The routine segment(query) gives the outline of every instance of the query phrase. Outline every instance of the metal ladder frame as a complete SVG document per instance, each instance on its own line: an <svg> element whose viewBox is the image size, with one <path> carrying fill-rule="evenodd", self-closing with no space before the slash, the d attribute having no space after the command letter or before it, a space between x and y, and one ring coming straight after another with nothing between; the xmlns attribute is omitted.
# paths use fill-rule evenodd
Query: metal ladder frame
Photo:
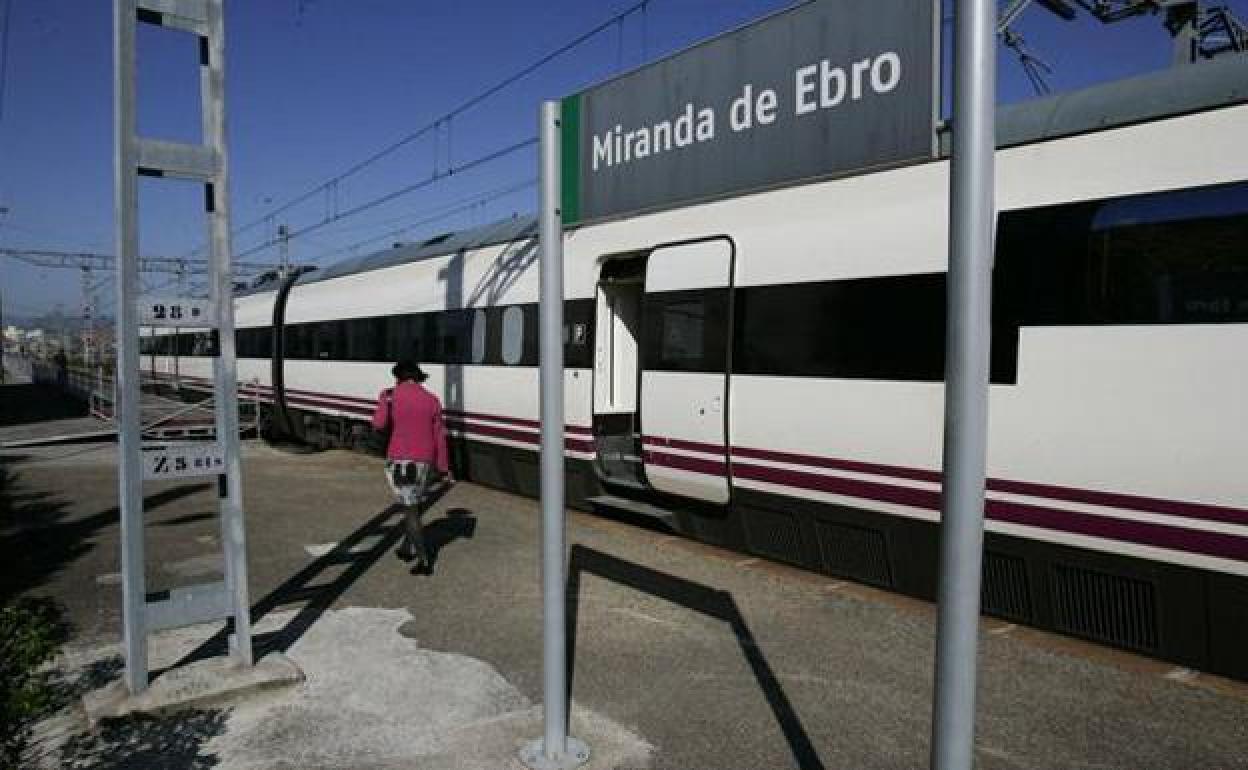
<svg viewBox="0 0 1248 770"><path fill-rule="evenodd" d="M117 291L117 331L116 412L120 442L119 494L122 530L123 620L126 686L133 696L145 691L149 682L147 634L160 630L233 617L234 631L230 638L230 655L245 667L253 664L238 426L225 119L223 0L114 0L114 76ZM144 325L212 327L217 331L219 351L214 363L216 441L144 447L140 430L139 322ZM149 601L145 588L143 481L193 477L217 477L225 581L171 590L163 600ZM209 301L174 298L139 303L138 215L137 176L187 178L203 183L211 255ZM138 22L193 34L198 41L204 145L196 145L142 138L136 135L136 38Z"/></svg>

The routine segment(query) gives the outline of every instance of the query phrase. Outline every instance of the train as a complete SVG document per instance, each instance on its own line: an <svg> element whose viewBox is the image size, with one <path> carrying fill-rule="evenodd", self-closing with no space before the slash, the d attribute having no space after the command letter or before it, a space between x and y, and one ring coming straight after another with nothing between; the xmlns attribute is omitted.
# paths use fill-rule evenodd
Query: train
<svg viewBox="0 0 1248 770"><path fill-rule="evenodd" d="M998 109L997 230L994 258L990 411L982 606L987 614L1239 679L1248 677L1248 99L1248 60L1227 57ZM587 223L564 233L565 478L570 505L647 522L726 548L931 601L938 580L949 172L947 135L940 153L928 160ZM465 479L527 495L539 494L538 245L535 219L515 217L262 282L234 297L238 381L259 396L270 428L322 447L361 445L369 416L397 358L419 359L444 406L456 474ZM210 387L217 342L208 332L162 330L143 338L144 366L187 387Z"/></svg>

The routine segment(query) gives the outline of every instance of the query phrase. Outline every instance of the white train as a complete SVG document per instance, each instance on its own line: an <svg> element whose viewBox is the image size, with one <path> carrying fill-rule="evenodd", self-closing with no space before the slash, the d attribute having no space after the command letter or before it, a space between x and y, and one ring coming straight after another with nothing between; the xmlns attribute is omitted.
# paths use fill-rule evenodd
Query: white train
<svg viewBox="0 0 1248 770"><path fill-rule="evenodd" d="M1248 61L1225 59L1001 110L999 118L998 206L984 607L987 613L1135 650L1237 678L1248 678L1248 89ZM935 593L941 452L948 163L943 159L583 226L566 234L566 434L570 501L653 517L705 541L923 597ZM284 303L276 286L236 298L240 381L253 382L298 437L324 445L351 445L398 356L421 360L446 407L460 475L534 496L538 486L537 249L533 220L514 220L396 248L298 277ZM193 384L211 376L205 336L182 334L179 352L168 335L147 343L152 368Z"/></svg>

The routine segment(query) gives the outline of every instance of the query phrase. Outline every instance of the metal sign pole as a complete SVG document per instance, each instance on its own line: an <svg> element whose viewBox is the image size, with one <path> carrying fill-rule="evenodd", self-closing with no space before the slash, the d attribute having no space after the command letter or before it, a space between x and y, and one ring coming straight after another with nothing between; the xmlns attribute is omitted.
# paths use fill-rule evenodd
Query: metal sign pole
<svg viewBox="0 0 1248 770"><path fill-rule="evenodd" d="M954 95L948 290L947 348L940 575L931 766L940 770L971 769L973 762L978 623L980 604L991 328L991 283L995 212L994 204L995 0L960 0L955 6Z"/></svg>
<svg viewBox="0 0 1248 770"><path fill-rule="evenodd" d="M115 55L114 90L115 137L117 144L115 178L117 289L115 345L117 349L115 415L119 438L119 501L121 516L123 599L123 637L126 663L125 680L130 693L136 696L148 687L145 615L144 545L139 397L140 366L137 305L138 293L137 170L135 140L135 0L116 0L114 50Z"/></svg>
<svg viewBox="0 0 1248 770"><path fill-rule="evenodd" d="M563 364L563 271L561 193L560 101L544 101L540 115L540 232L540 380L542 548L544 737L527 744L519 754L525 765L536 770L562 770L576 767L588 761L589 749L584 743L568 735L568 696L566 684L565 483Z"/></svg>

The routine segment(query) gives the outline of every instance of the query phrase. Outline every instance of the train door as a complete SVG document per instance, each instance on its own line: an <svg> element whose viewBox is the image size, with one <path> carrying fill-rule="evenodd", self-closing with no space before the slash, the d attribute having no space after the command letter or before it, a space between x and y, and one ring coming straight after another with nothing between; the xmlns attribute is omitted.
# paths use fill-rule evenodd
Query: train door
<svg viewBox="0 0 1248 770"><path fill-rule="evenodd" d="M723 237L658 247L650 254L646 266L640 406L644 474L651 487L664 492L720 504L729 502L728 449L729 342L731 338L731 293L734 253L733 241Z"/></svg>
<svg viewBox="0 0 1248 770"><path fill-rule="evenodd" d="M645 483L641 465L641 442L638 393L646 254L610 258L602 266L596 299L595 348L593 388L594 431L598 471L603 480L616 486L644 489Z"/></svg>

